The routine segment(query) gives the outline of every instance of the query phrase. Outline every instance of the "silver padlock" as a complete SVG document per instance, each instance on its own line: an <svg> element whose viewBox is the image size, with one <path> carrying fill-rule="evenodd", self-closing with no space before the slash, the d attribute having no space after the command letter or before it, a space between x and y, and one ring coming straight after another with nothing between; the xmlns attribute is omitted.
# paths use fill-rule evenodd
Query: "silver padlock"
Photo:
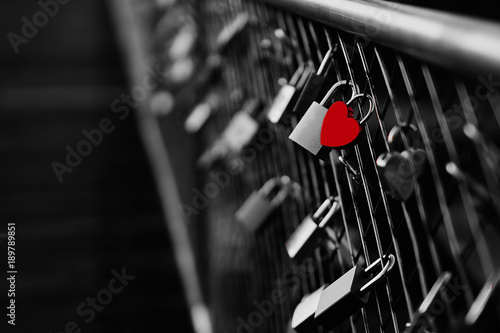
<svg viewBox="0 0 500 333"><path fill-rule="evenodd" d="M323 285L318 289L310 294L304 296L301 301L296 307L293 313L291 321L291 328L298 333L305 333L313 331L316 325L314 319L315 313L322 293L326 285Z"/></svg>
<svg viewBox="0 0 500 333"><path fill-rule="evenodd" d="M299 94L303 87L311 69L311 67L307 64L301 64L288 83L282 86L273 101L268 111L267 116L268 119L271 123L276 124L282 120L284 116L290 114L290 113L298 98Z"/></svg>
<svg viewBox="0 0 500 333"><path fill-rule="evenodd" d="M394 265L395 261L394 255L390 254L385 263L378 259L365 269L358 265L355 266L322 291L314 319L328 329L333 329L358 311L367 304L370 291L385 278ZM381 263L384 266L378 274L371 278L371 274L374 268Z"/></svg>
<svg viewBox="0 0 500 333"><path fill-rule="evenodd" d="M337 90L346 85L350 85L352 89L352 100L356 95L357 88L349 81L343 80L334 84L321 102L322 103L313 102L302 118L292 132L288 138L293 141L320 159L324 159L328 156L332 149L332 148L321 145L321 133L323 120L328 110L325 106L330 101Z"/></svg>
<svg viewBox="0 0 500 333"><path fill-rule="evenodd" d="M238 210L235 215L235 219L246 227L249 231L254 232L259 230L272 212L285 200L289 193L293 183L288 176L283 176L270 179L265 183L259 191L255 191L248 197L244 203ZM277 190L277 193L273 193Z"/></svg>
<svg viewBox="0 0 500 333"><path fill-rule="evenodd" d="M338 197L335 198L331 197L324 201L314 214L309 214L302 222L289 238L286 244L286 249L290 258L302 262L307 256L311 254L318 245L320 240L327 237L324 227L330 222L332 217L340 211L340 202Z"/></svg>
<svg viewBox="0 0 500 333"><path fill-rule="evenodd" d="M263 105L259 99L251 99L244 105L242 109L235 114L221 136L221 139L232 153L237 154L254 138L260 126L257 120L252 115L256 114L258 109Z"/></svg>
<svg viewBox="0 0 500 333"><path fill-rule="evenodd" d="M198 161L198 166L208 170L214 163L230 156L238 155L241 151L253 138L256 134L260 126L258 121L252 116L257 114L262 107L262 103L259 99L255 98L246 102L240 111L235 114L221 135L202 155Z"/></svg>

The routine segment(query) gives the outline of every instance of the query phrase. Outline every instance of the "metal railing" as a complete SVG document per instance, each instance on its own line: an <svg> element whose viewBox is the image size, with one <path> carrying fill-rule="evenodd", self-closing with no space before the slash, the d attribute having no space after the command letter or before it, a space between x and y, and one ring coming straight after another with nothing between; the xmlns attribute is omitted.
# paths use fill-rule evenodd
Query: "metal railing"
<svg viewBox="0 0 500 333"><path fill-rule="evenodd" d="M319 160L288 139L301 117L292 114L289 124L275 126L261 121L261 128L272 129L270 138L263 143L257 138L248 145L257 153L244 159L237 156L212 168L213 173L227 172L236 164L240 168L210 201L205 213L208 233L208 297L216 332L286 332L294 309L303 296L331 283L356 264L367 265L390 254L395 255L396 263L384 284L376 288L367 305L333 331L338 332L423 332L424 326L427 331L446 332L479 330L498 331L498 301L494 294L499 277L500 187L498 143L500 139L500 84L494 76L500 72L500 29L497 24L405 5L377 1L311 0L237 1L209 0L201 3L199 16L203 24L204 41L209 48L217 43L218 34L242 12L250 14L249 27L239 46L228 48L222 65L221 106L199 133L200 142L215 142L246 99L259 97L266 106L271 105L281 86L302 63L318 69L327 51L332 50L324 75L334 81L348 80L375 99L375 115L364 126L365 135L354 148L331 153L326 161ZM421 137L421 147L427 161L418 176L416 163L410 161L412 194L406 201L394 200L386 191L384 177L376 164L380 154L395 152L387 136L393 127L413 123ZM258 190L268 179L288 175L302 189L284 201L260 233L250 234L234 221L234 214L253 190ZM327 243L334 246L318 246L307 265L289 260L284 243L305 217L332 196L339 196L340 212L328 232ZM284 294L279 305L270 301L276 292ZM407 139L403 139L403 149L409 152L411 147ZM363 105L357 105L357 111L364 112Z"/></svg>
<svg viewBox="0 0 500 333"><path fill-rule="evenodd" d="M377 43L403 53L409 54L419 59L460 72L478 73L500 73L500 24L464 16L426 9L400 3L377 0L364 1L348 0L265 0L271 5L288 10L330 27L358 35Z"/></svg>

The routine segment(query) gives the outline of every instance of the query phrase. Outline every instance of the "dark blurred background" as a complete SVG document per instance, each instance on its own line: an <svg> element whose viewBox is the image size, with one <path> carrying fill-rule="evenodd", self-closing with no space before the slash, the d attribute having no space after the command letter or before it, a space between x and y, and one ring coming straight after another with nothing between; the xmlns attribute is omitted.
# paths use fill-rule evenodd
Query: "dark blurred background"
<svg viewBox="0 0 500 333"><path fill-rule="evenodd" d="M138 133L134 114L117 123L118 116L110 111L111 102L129 90L113 30L108 6L101 0L74 0L60 7L60 13L50 20L29 43L20 45L16 55L7 36L10 31L20 35L23 16L29 17L41 9L35 1L2 0L0 4L0 23L2 38L0 45L0 173L0 233L6 234L7 223L16 222L17 243L16 327L7 327L7 332L64 332L68 322L75 321L82 332L153 332L174 329L184 332L191 331L188 314L156 190ZM81 131L96 129L103 118L110 118L117 127L113 132L105 135L100 145L93 147L93 152L59 182L52 165L55 160L64 164L68 145L74 149L84 137ZM84 322L90 316L79 316L76 307L105 288L113 277L112 269L121 272L124 267L126 274L136 277L89 323ZM0 255L2 308L6 306L5 295L6 255ZM3 310L0 327L6 327L5 315Z"/></svg>

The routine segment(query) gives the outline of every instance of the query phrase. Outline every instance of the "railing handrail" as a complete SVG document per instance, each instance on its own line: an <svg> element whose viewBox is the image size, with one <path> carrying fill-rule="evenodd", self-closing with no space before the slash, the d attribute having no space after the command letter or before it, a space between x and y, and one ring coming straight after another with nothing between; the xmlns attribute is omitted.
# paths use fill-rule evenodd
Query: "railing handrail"
<svg viewBox="0 0 500 333"><path fill-rule="evenodd" d="M369 2L356 0L262 0L274 6L282 8L343 31L360 35L376 43L413 56L427 62L453 70L477 74L485 74L489 73L500 74L500 24L490 21L397 3L375 0Z"/></svg>

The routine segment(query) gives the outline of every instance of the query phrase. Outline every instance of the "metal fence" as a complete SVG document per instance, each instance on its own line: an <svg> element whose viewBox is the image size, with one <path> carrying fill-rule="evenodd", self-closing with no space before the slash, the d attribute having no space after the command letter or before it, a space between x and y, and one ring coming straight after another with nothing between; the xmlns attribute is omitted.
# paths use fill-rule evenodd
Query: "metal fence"
<svg viewBox="0 0 500 333"><path fill-rule="evenodd" d="M209 150L247 99L259 98L264 106L256 116L260 128L241 154L231 154L204 170L207 184L217 175L232 175L211 199L205 216L208 227L208 300L217 332L284 332L289 330L293 312L303 296L333 282L356 264L365 267L391 253L396 261L386 280L372 292L367 305L332 331L337 332L449 332L481 329L485 332L498 331L500 306L494 289L499 279L500 184L499 161L500 106L499 83L495 78L497 55L487 56L496 47L490 43L478 53L463 49L455 54L452 50L468 42L446 34L447 30L433 39L423 40L408 30L402 31L404 46L383 25L357 34L353 22L364 17L343 16L341 12L322 10L324 6L346 5L346 1L279 1L275 2L208 0L201 3L200 13L206 45L220 45L220 32L243 13L249 14L243 30L226 47L220 69L222 85L213 83L208 89L220 96L220 105L198 134ZM302 64L318 70L330 49L331 57L324 62L323 74L333 82L348 80L359 87L359 93L373 96L375 113L364 126L364 134L356 146L344 150L332 151L323 162L290 140L289 136L300 120L300 116L292 112L288 123L272 124L263 116L279 91ZM397 200L389 192L383 169L376 166L380 154L397 152L387 137L392 128L404 124L413 124L419 133L425 164L409 159L410 177L404 181L412 194L405 200ZM234 220L235 213L250 195L270 179L287 175L297 185L258 232L250 232ZM339 214L334 215L310 258L300 261L290 259L284 244L307 215L314 212L326 199L337 196L340 207ZM415 19L423 17L452 31L461 21L442 21L415 8ZM412 140L403 134L401 150L410 151ZM366 113L367 102L355 105L354 113ZM394 9L411 19L413 13L407 7ZM347 101L349 94L345 92L335 98ZM310 331L327 332L320 325ZM390 24L397 24L401 16L396 16ZM364 3L349 1L354 7ZM370 13L362 12L368 21ZM309 4L312 9L302 11Z"/></svg>

